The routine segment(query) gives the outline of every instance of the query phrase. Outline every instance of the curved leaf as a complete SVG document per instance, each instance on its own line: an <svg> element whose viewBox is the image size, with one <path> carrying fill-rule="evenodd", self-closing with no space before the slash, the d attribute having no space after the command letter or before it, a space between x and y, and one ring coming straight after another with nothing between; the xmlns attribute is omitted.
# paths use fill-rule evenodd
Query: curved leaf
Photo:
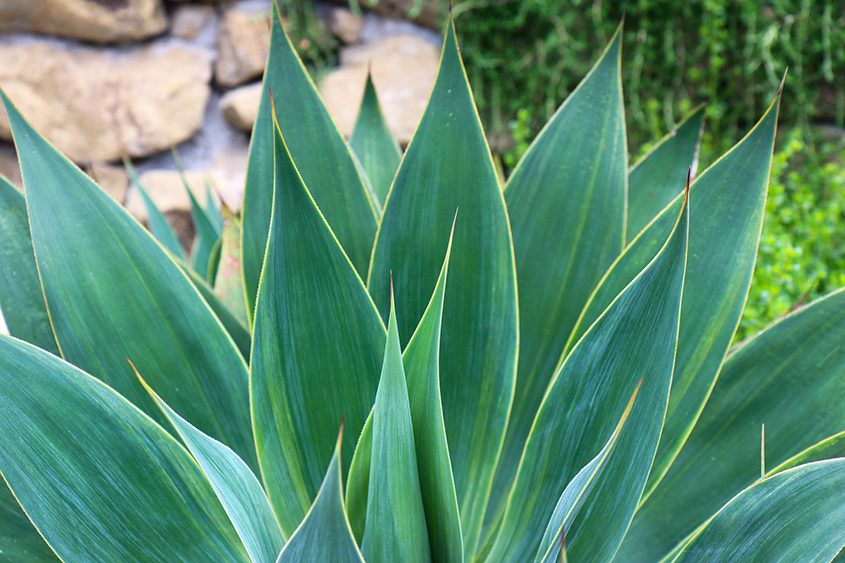
<svg viewBox="0 0 845 563"><path fill-rule="evenodd" d="M313 561L323 561L335 563L363 563L364 559L355 541L343 504L341 460L340 455L342 440L340 435L337 440L334 453L329 463L327 471L313 504L303 521L290 538L278 558L277 563L303 563Z"/></svg>
<svg viewBox="0 0 845 563"><path fill-rule="evenodd" d="M584 466L567 485L558 500L545 531L535 558L535 562L554 563L561 559L561 550L565 553L564 540L575 518L583 505L587 495L593 490L598 478L602 473L631 411L642 383L642 379L630 399L610 437L597 455Z"/></svg>
<svg viewBox="0 0 845 563"><path fill-rule="evenodd" d="M165 215L158 208L141 183L136 171L130 160L128 158L123 161L128 176L132 184L139 194L144 205L147 215L147 224L151 233L165 248L177 257L181 259L186 259L185 253L177 237Z"/></svg>
<svg viewBox="0 0 845 563"><path fill-rule="evenodd" d="M661 139L652 149L633 165L628 175L627 240L631 240L657 215L682 192L682 184L691 168L694 176L704 117L704 105L692 112L668 134Z"/></svg>
<svg viewBox="0 0 845 563"><path fill-rule="evenodd" d="M23 194L0 174L0 310L10 334L35 345L54 354L59 354L49 317L33 252L25 200Z"/></svg>
<svg viewBox="0 0 845 563"><path fill-rule="evenodd" d="M690 188L690 206L701 211L692 215L689 260L684 297L676 367L666 420L654 466L644 496L649 495L674 460L689 435L710 393L741 317L753 273L764 215L767 189L776 129L778 97L757 124L742 140L697 178ZM680 197L667 206L634 240L606 274L591 298L570 338L571 345L580 335L654 255L668 232L682 202Z"/></svg>
<svg viewBox="0 0 845 563"><path fill-rule="evenodd" d="M348 143L363 167L372 184L374 193L380 204L383 204L401 158L401 152L398 144L391 134L381 109L376 91L372 79L371 73L368 73L364 94L356 121Z"/></svg>
<svg viewBox="0 0 845 563"><path fill-rule="evenodd" d="M282 26L276 7L273 12L270 51L264 76L262 95L250 145L243 209L243 253L245 286L249 312L252 316L268 236L272 205L273 183L274 128L271 105L275 102L276 115L289 149L314 199L358 272L363 275L367 269L377 222L377 210L374 201L356 167L352 153L334 124L315 87Z"/></svg>
<svg viewBox="0 0 845 563"><path fill-rule="evenodd" d="M385 328L365 288L303 182L277 128L274 213L256 310L251 367L251 386L254 430L263 479L275 512L285 534L292 533L308 509L320 485L324 468L331 457L338 425L345 418L347 447L351 450L374 401L385 336Z"/></svg>
<svg viewBox="0 0 845 563"><path fill-rule="evenodd" d="M203 474L190 456L169 434L107 386L56 357L19 341L5 337L0 338L0 471L30 518L55 552L64 560L137 561L208 560L249 561L240 541Z"/></svg>
<svg viewBox="0 0 845 563"><path fill-rule="evenodd" d="M126 211L26 123L12 104L4 98L22 169L34 246L48 308L63 358L98 377L155 418L162 420L160 412L136 379L125 358L131 358L165 400L202 431L226 443L251 464L256 464L249 418L247 368L235 344L201 296L163 248Z"/></svg>
<svg viewBox="0 0 845 563"><path fill-rule="evenodd" d="M638 383L642 379L642 388L614 452L567 537L568 551L573 561L606 561L612 559L632 519L649 472L665 415L674 364L687 249L688 213L685 207L664 247L650 264L631 282L580 340L555 376L541 405L525 446L514 486L508 499L498 537L489 556L489 561L526 561L537 552L545 526L553 512L556 500L567 484L600 450L612 431Z"/></svg>
<svg viewBox="0 0 845 563"><path fill-rule="evenodd" d="M513 404L502 454L493 488L494 494L489 510L491 519L501 510L534 417L555 370L557 361L580 311L602 274L622 250L625 232L625 205L627 185L627 154L620 68L622 34L620 26L596 64L549 121L520 161L506 185L505 192L513 233L519 294L520 359Z"/></svg>
<svg viewBox="0 0 845 563"><path fill-rule="evenodd" d="M372 434L372 446L365 530L361 546L366 559L373 563L401 561L430 561L426 522L420 487L413 428L394 305L392 299L382 371L373 409Z"/></svg>
<svg viewBox="0 0 845 563"><path fill-rule="evenodd" d="M267 498L258 480L247 465L230 448L201 432L170 408L145 382L140 380L172 425L207 478L253 562L258 563L275 561L284 543L281 533Z"/></svg>
<svg viewBox="0 0 845 563"><path fill-rule="evenodd" d="M457 208L461 218L454 234L454 252L462 258L451 265L449 292L444 307L441 364L442 403L464 534L464 552L471 555L477 542L510 406L515 373L518 334L515 273L507 214L489 151L460 58L452 21L446 28L440 67L428 106L408 148L387 199L374 251L369 278L369 288L384 317L388 312L390 271L395 283L400 334L410 334L422 317L438 278L449 233Z"/></svg>
<svg viewBox="0 0 845 563"><path fill-rule="evenodd" d="M627 561L653 561L666 554L734 495L760 477L760 424L766 425L765 457L766 467L777 467L820 441L845 430L845 411L841 407L845 392L845 290L840 290L786 317L740 347L726 362L712 395L688 441L660 484L639 510L620 554Z"/></svg>
<svg viewBox="0 0 845 563"><path fill-rule="evenodd" d="M764 480L743 491L722 508L676 557L675 561L832 561L845 545L845 459L840 458L800 466Z"/></svg>

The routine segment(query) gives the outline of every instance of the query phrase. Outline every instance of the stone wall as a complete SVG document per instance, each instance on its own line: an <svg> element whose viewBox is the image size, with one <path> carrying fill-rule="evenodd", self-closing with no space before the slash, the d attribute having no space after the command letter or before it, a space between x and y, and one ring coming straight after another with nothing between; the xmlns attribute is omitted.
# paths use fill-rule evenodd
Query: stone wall
<svg viewBox="0 0 845 563"><path fill-rule="evenodd" d="M240 208L249 132L257 111L261 76L268 49L271 0L246 0L204 3L181 0L1 0L0 5L0 85L39 131L95 178L114 197L142 220L146 211L130 185L121 161L126 156L136 163L141 181L159 206L184 233L189 205L171 157L171 147L177 147L193 189L204 190L207 179L230 208ZM375 13L356 15L338 3L316 4L315 11L340 44L339 66L318 77L319 87L342 133L350 134L369 64L390 126L402 144L407 142L422 112L435 75L439 52L439 35L431 30ZM20 178L6 120L0 109L0 172L19 185Z"/></svg>

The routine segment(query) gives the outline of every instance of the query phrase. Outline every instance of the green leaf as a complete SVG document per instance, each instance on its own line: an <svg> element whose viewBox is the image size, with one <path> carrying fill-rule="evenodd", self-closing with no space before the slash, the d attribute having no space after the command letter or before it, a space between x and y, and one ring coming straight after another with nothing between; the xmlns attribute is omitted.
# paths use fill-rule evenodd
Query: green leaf
<svg viewBox="0 0 845 563"><path fill-rule="evenodd" d="M372 79L371 73L368 72L364 95L360 106L359 113L349 140L349 144L362 165L372 184L374 192L380 204L384 202L401 158L401 152L399 146L390 131L383 115Z"/></svg>
<svg viewBox="0 0 845 563"><path fill-rule="evenodd" d="M583 305L603 273L622 250L625 231L625 209L627 170L627 154L620 68L622 34L620 26L596 64L542 130L515 169L504 190L513 234L519 292L520 361L507 435L493 488L494 494L488 518L495 518L500 511L514 477L522 448L565 343Z"/></svg>
<svg viewBox="0 0 845 563"><path fill-rule="evenodd" d="M281 533L268 500L258 480L241 458L231 449L197 429L174 411L141 379L142 383L174 428L208 480L253 562L274 562L284 543Z"/></svg>
<svg viewBox="0 0 845 563"><path fill-rule="evenodd" d="M314 199L358 272L362 275L366 272L376 231L378 210L364 180L358 171L351 151L329 115L314 85L281 24L278 12L274 7L270 49L259 108L250 146L243 210L243 255L245 284L249 313L253 311L265 251L272 207L274 138L271 106L274 102L278 122L295 162Z"/></svg>
<svg viewBox="0 0 845 563"><path fill-rule="evenodd" d="M742 140L697 178L690 189L690 205L693 209L688 266L682 312L676 367L666 420L654 466L645 494L649 494L664 475L689 435L710 393L741 317L755 264L764 215L767 189L777 120L777 98L755 126ZM571 345L615 297L654 255L668 232L682 202L679 197L663 210L646 229L639 234L606 274L591 298L570 338Z"/></svg>
<svg viewBox="0 0 845 563"><path fill-rule="evenodd" d="M189 184L184 170L174 150L174 158L185 190L190 202L192 218L196 234L192 250L192 262L194 269L210 283L214 281L216 270L216 263L213 257L214 248L220 238L220 233L207 213L197 200ZM219 248L217 256L219 259Z"/></svg>
<svg viewBox="0 0 845 563"><path fill-rule="evenodd" d="M685 206L667 243L654 259L611 304L573 349L554 378L538 412L525 446L514 486L508 499L498 537L489 556L491 561L525 561L537 553L545 526L554 510L555 502L569 481L599 452L616 425L640 380L642 388L612 456L567 536L568 553L573 561L606 561L612 559L633 517L649 472L665 415L674 364L687 249L688 213Z"/></svg>
<svg viewBox="0 0 845 563"><path fill-rule="evenodd" d="M136 379L126 359L131 359L166 401L198 428L230 446L254 466L255 454L250 426L247 368L235 344L193 285L154 238L126 211L26 123L12 104L4 98L22 169L35 251L48 307L62 357L104 381L156 419L163 420L158 409Z"/></svg>
<svg viewBox="0 0 845 563"><path fill-rule="evenodd" d="M545 531L535 558L535 563L554 563L561 560L561 552L565 555L564 540L571 527L572 522L579 512L588 494L593 490L598 478L606 467L606 463L616 444L619 436L629 416L643 380L641 380L630 399L610 437L597 455L584 466L567 485L558 500Z"/></svg>
<svg viewBox="0 0 845 563"><path fill-rule="evenodd" d="M4 481L0 483L0 555L4 561L25 561L29 563L46 562L55 562L59 559L34 527Z"/></svg>
<svg viewBox="0 0 845 563"><path fill-rule="evenodd" d="M302 523L293 534L279 556L277 563L298 563L310 561L323 561L337 563L363 563L364 559L355 541L343 504L341 460L340 456L342 436L338 436L334 452L324 478L314 502Z"/></svg>
<svg viewBox="0 0 845 563"><path fill-rule="evenodd" d="M401 561L430 561L425 513L421 494L410 406L394 305L392 299L382 371L373 409L372 436L372 448L365 529L362 542L362 550L367 560L375 563Z"/></svg>
<svg viewBox="0 0 845 563"><path fill-rule="evenodd" d="M34 256L24 195L0 174L0 308L7 327L11 335L31 343L54 354L59 354L48 314Z"/></svg>
<svg viewBox="0 0 845 563"><path fill-rule="evenodd" d="M739 494L720 510L680 553L674 561L832 561L845 546L845 461L841 458L800 466L759 482Z"/></svg>
<svg viewBox="0 0 845 563"><path fill-rule="evenodd" d="M460 519L441 403L439 366L440 338L445 290L452 240L450 236L450 242L435 289L427 308L403 355L413 427L420 486L425 513L431 556L436 561L459 562L463 561L463 546ZM348 474L347 507L356 537L362 537L367 504L372 447L372 412L364 425Z"/></svg>
<svg viewBox="0 0 845 563"><path fill-rule="evenodd" d="M244 291L241 255L241 222L233 212L224 206L222 213L223 221L223 230L221 236L221 247L219 263L214 284L214 293L238 322L244 327L248 326L249 318Z"/></svg>
<svg viewBox="0 0 845 563"><path fill-rule="evenodd" d="M158 208L141 183L136 171L130 160L124 158L124 166L132 184L140 195L147 213L147 224L154 237L169 251L181 260L186 258L181 244L166 217Z"/></svg>
<svg viewBox="0 0 845 563"><path fill-rule="evenodd" d="M657 215L683 191L683 183L689 169L695 170L704 116L705 106L700 106L688 115L680 124L664 137L647 153L634 164L628 173L627 241L631 240Z"/></svg>
<svg viewBox="0 0 845 563"><path fill-rule="evenodd" d="M247 328L229 309L217 296L214 291L202 277L185 261L177 260L177 263L218 319L226 331L231 337L244 360L249 360L252 338Z"/></svg>
<svg viewBox="0 0 845 563"><path fill-rule="evenodd" d="M347 446L351 451L375 398L386 329L364 286L304 184L277 129L275 196L270 236L260 287L254 328L251 373L253 423L262 475L273 507L285 534L291 534L306 513L321 483L324 468L331 457L338 425L345 417Z"/></svg>
<svg viewBox="0 0 845 563"><path fill-rule="evenodd" d="M454 25L450 22L446 27L441 64L430 101L404 157L386 202L368 279L371 293L386 318L389 304L389 272L393 272L398 309L402 316L398 321L400 334L411 334L425 311L439 274L451 226L458 208L461 215L454 234L454 252L459 258L450 267L450 289L444 307L442 351L440 360L443 409L462 521L465 554L472 554L476 545L510 407L514 381L518 335L515 274L507 214L486 140L477 114L457 46Z"/></svg>
<svg viewBox="0 0 845 563"><path fill-rule="evenodd" d="M106 385L56 357L20 341L5 337L0 338L0 470L29 517L55 552L65 561L167 561L184 560L249 561L241 543L203 474L192 458L168 433Z"/></svg>
<svg viewBox="0 0 845 563"><path fill-rule="evenodd" d="M822 440L845 431L845 412L841 404L845 389L845 291L840 289L781 320L743 345L726 361L712 394L693 432L663 480L639 510L620 554L625 561L653 561L667 553L733 496L760 477L760 443L761 423L766 427L765 466L775 468Z"/></svg>
<svg viewBox="0 0 845 563"><path fill-rule="evenodd" d="M204 209L208 218L214 227L218 234L222 234L224 225L223 214L222 214L219 206L217 197L212 186L210 179L206 177L206 204Z"/></svg>

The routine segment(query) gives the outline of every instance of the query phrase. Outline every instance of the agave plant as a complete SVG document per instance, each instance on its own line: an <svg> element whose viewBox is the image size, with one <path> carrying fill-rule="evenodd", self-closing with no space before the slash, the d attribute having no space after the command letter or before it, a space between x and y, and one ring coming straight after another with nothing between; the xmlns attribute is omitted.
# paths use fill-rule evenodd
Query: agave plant
<svg viewBox="0 0 845 563"><path fill-rule="evenodd" d="M440 68L427 108L404 155L391 138L370 82L350 144L338 133L276 15L259 114L251 139L243 214L219 217L194 201L195 220L205 220L191 265L155 206L149 206L150 233L32 128L3 94L20 161L26 196L2 181L0 305L12 336L0 338L0 470L7 484L0 494L0 554L6 560L189 561L648 561L831 560L845 545L845 456L845 293L838 291L789 315L744 344L731 348L755 266L776 129L779 94L748 134L704 172L691 179L703 117L699 108L632 167L628 166L620 71L620 31L536 139L503 187L498 178L464 71L452 21L445 28Z"/></svg>

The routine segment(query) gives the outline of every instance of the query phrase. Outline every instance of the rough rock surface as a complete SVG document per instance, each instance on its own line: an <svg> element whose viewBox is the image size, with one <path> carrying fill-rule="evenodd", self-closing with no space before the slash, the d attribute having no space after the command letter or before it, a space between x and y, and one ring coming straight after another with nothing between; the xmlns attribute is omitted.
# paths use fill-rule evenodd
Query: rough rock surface
<svg viewBox="0 0 845 563"><path fill-rule="evenodd" d="M270 43L270 29L271 3L267 0L248 0L228 7L221 18L217 43L218 55L215 67L215 81L222 86L229 87L240 84L262 75Z"/></svg>
<svg viewBox="0 0 845 563"><path fill-rule="evenodd" d="M189 138L200 128L210 91L210 55L206 50L170 41L159 42L144 47L107 51L64 44L54 41L23 38L0 41L0 85L34 126L76 162L115 160L126 154L133 156L150 155ZM10 133L5 115L0 115L0 138L9 139Z"/></svg>
<svg viewBox="0 0 845 563"><path fill-rule="evenodd" d="M173 13L170 32L174 36L189 41L195 40L215 23L216 19L216 14L213 6L207 5L189 5L177 6Z"/></svg>
<svg viewBox="0 0 845 563"><path fill-rule="evenodd" d="M220 110L227 123L239 130L250 132L257 115L259 106L262 87L262 83L255 83L249 85L243 86L230 91L223 95L220 100Z"/></svg>
<svg viewBox="0 0 845 563"><path fill-rule="evenodd" d="M364 88L368 65L372 65L373 80L387 121L394 135L400 143L407 144L423 112L435 78L439 60L439 47L433 42L415 35L401 34L387 37L364 45L348 47L341 51L341 66L329 72L320 83L320 90L324 100L342 133L347 136L351 134Z"/></svg>
<svg viewBox="0 0 845 563"><path fill-rule="evenodd" d="M125 42L147 38L164 32L167 27L167 21L161 0L1 0L0 5L0 31L25 31L100 43Z"/></svg>
<svg viewBox="0 0 845 563"><path fill-rule="evenodd" d="M123 167L106 163L94 163L86 169L90 176L108 193L119 203L123 203L125 199L129 182L128 175Z"/></svg>

